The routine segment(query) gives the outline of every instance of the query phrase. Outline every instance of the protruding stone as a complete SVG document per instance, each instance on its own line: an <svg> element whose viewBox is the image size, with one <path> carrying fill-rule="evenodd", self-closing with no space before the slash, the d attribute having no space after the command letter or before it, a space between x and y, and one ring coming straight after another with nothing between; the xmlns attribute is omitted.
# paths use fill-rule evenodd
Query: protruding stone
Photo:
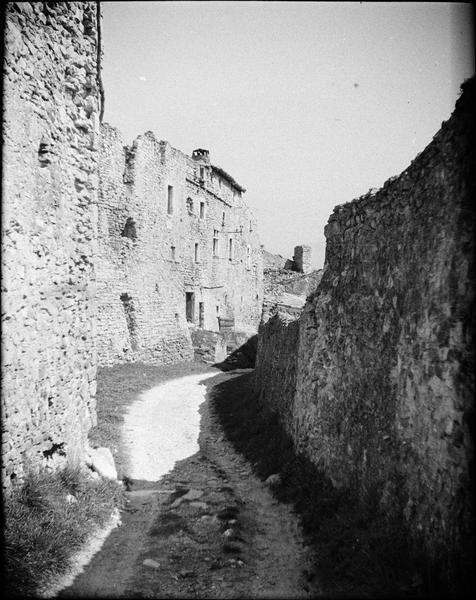
<svg viewBox="0 0 476 600"><path fill-rule="evenodd" d="M103 447L94 449L89 448L86 463L87 464L102 477L113 480L117 480L117 471L115 465L113 456L111 452L108 448Z"/></svg>

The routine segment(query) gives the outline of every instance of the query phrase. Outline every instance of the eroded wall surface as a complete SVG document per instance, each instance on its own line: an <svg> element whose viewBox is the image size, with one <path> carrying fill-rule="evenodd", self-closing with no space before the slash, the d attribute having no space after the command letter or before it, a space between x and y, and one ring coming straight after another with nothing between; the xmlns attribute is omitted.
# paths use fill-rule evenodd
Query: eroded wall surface
<svg viewBox="0 0 476 600"><path fill-rule="evenodd" d="M190 330L196 327L212 331L220 331L220 320L229 319L235 330L255 333L260 319L262 299L262 257L254 218L242 198L242 188L220 169L212 166L206 151L200 151L190 157L148 132L136 139L131 147L126 147L120 133L114 128L104 124L102 131L100 173L98 286L98 348L101 365L134 360L156 361L161 364L194 358Z"/></svg>
<svg viewBox="0 0 476 600"><path fill-rule="evenodd" d="M410 537L422 544L451 580L465 575L464 570L472 559L472 536L473 532L471 466L473 458L474 332L474 172L474 81L470 81L452 114L430 144L399 177L388 180L381 190L335 208L326 227L326 262L322 279L299 320L299 335L289 334L289 324L277 316L262 328L259 342L256 381L263 401L283 415L283 421L295 444L338 485L357 490L363 502L376 494L385 513L398 516L407 524ZM289 344L289 364L270 349ZM296 387L292 398L281 399L281 390Z"/></svg>
<svg viewBox="0 0 476 600"><path fill-rule="evenodd" d="M90 426L94 424L96 379L93 319L94 274L93 259L95 249L97 208L97 137L99 128L98 29L97 3L93 2L47 3L14 2L6 6L4 75L2 241L2 446L4 485L20 480L26 469L82 459Z"/></svg>

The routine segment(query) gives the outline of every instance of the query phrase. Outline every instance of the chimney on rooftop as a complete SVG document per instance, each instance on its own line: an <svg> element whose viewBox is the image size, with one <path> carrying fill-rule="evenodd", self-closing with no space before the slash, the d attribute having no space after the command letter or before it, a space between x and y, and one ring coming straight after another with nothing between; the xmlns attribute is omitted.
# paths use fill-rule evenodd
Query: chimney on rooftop
<svg viewBox="0 0 476 600"><path fill-rule="evenodd" d="M203 162L207 164L210 164L209 151L205 149L195 149L194 151L193 149L192 157L194 160Z"/></svg>

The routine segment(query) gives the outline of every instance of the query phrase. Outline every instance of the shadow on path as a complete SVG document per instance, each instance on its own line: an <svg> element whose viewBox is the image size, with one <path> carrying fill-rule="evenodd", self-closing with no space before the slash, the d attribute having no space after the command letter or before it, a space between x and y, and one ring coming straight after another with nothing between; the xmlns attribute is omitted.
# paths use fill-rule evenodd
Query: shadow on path
<svg viewBox="0 0 476 600"><path fill-rule="evenodd" d="M315 571L307 573L309 580L318 579L326 594L375 597L388 596L410 597L425 594L425 582L414 567L422 566L410 563L408 542L404 532L397 526L389 530L388 522L383 535L384 515L379 514L377 502L362 508L348 490L337 490L326 476L304 456L295 454L291 438L282 428L277 416L260 404L254 385L253 372L247 372L218 384L210 390L211 409L217 416L228 438L238 452L242 453L251 463L257 475L265 480L271 475L278 475L271 478L272 490L278 500L291 504L299 516L307 542L315 549Z"/></svg>

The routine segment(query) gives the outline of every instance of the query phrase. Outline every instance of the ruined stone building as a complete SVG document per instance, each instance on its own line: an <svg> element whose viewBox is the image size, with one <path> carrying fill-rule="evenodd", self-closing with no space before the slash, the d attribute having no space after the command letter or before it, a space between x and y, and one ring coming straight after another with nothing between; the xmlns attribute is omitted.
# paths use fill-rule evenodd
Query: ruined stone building
<svg viewBox="0 0 476 600"><path fill-rule="evenodd" d="M152 360L166 363L193 358L192 337L197 328L217 332L231 329L249 336L257 332L263 298L262 283L262 259L255 219L243 199L244 190L228 173L210 163L208 150L195 150L191 157L174 148L167 142L157 140L151 132L138 137L131 147L125 147L119 131L105 124L101 135L97 275L97 340L100 364L107 364L135 360Z"/></svg>
<svg viewBox="0 0 476 600"><path fill-rule="evenodd" d="M276 310L289 313L290 315L299 316L305 304L307 296L316 289L322 275L322 269L313 269L311 265L311 247L303 245L295 246L293 259L287 259L277 254L270 253L263 248L263 272L264 290L262 320L266 321Z"/></svg>
<svg viewBox="0 0 476 600"><path fill-rule="evenodd" d="M2 241L2 481L4 485L20 480L26 470L59 463L65 459L76 460L84 455L88 430L95 421L96 360L94 326L94 271L97 222L97 154L99 130L100 95L99 62L100 50L98 5L93 2L46 3L8 3L6 10L4 72Z"/></svg>

